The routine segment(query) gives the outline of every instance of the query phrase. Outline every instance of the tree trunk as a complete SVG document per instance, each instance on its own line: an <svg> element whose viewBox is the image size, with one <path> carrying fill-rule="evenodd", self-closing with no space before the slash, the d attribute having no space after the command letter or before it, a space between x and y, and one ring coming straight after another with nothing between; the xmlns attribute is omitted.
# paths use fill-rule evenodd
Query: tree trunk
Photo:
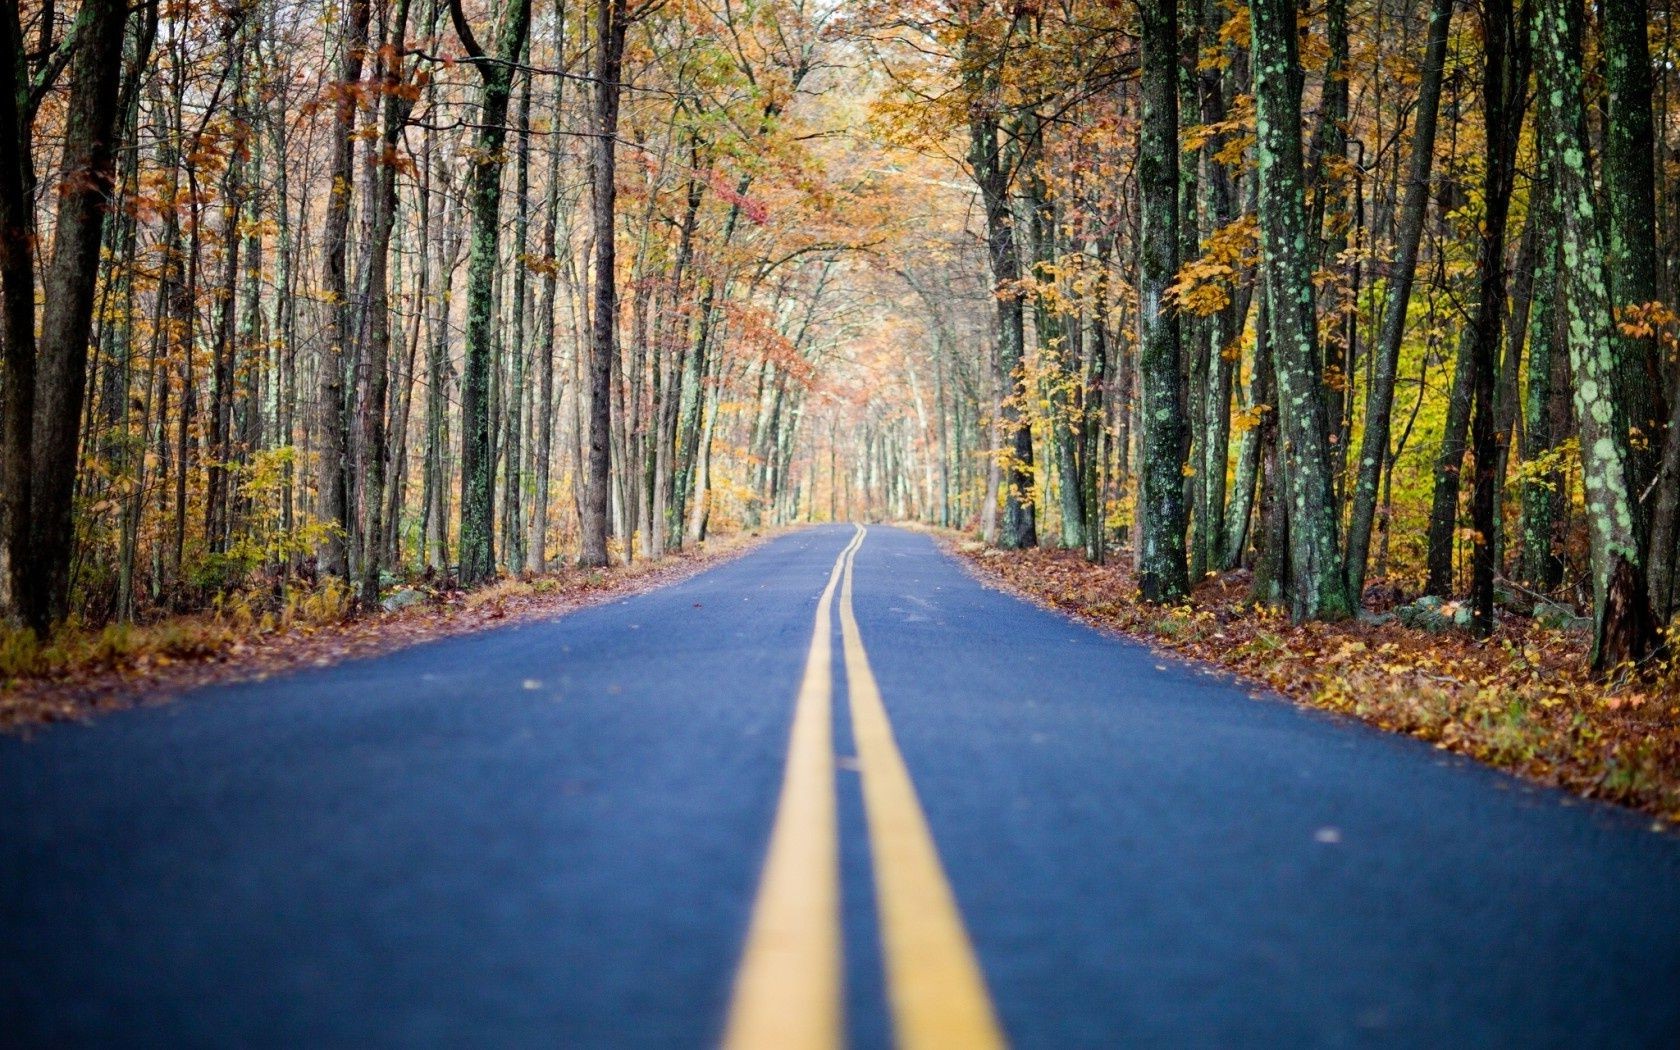
<svg viewBox="0 0 1680 1050"><path fill-rule="evenodd" d="M44 592L36 583L37 560L29 556L36 359L32 123L18 103L26 96L28 74L17 4L0 5L0 142L18 144L0 157L0 353L0 509L5 577L0 607L13 606L26 622L43 627L48 620Z"/></svg>
<svg viewBox="0 0 1680 1050"><path fill-rule="evenodd" d="M1615 403L1617 357L1609 294L1605 278L1605 249L1602 227L1596 222L1587 147L1577 131L1586 126L1580 50L1570 48L1568 0L1537 0L1533 50L1539 58L1540 91L1551 103L1553 121L1542 147L1551 153L1553 197L1561 243L1562 277L1569 305L1568 350L1575 381L1575 407L1579 422L1596 607L1593 664L1599 671L1647 657L1656 644L1656 627L1650 608L1635 521L1635 495L1628 490L1630 451L1625 408Z"/></svg>
<svg viewBox="0 0 1680 1050"><path fill-rule="evenodd" d="M75 531L71 512L77 465L77 447L86 385L88 349L106 205L112 186L124 29L129 8L118 0L87 0L81 12L64 111L62 176L54 227L54 250L44 278L39 343L16 345L10 317L6 326L7 386L24 378L12 365L26 353L36 352L30 453L33 457L33 475L29 483L28 545L11 551L12 563L26 574L25 585L13 595L25 622L40 633L69 614L70 567ZM4 271L8 299L15 293L10 259ZM9 206L3 220L9 225L13 218ZM29 162L21 157L11 162L21 167Z"/></svg>
<svg viewBox="0 0 1680 1050"><path fill-rule="evenodd" d="M379 58L382 91L381 134L375 178L368 281L369 338L367 350L367 379L359 407L362 429L361 453L363 473L361 489L363 546L360 597L364 609L372 611L379 605L381 557L384 540L383 507L387 452L386 413L392 322L389 294L390 243L397 208L398 144L411 106L401 95L406 32L411 0L398 0L388 31L388 45Z"/></svg>
<svg viewBox="0 0 1680 1050"><path fill-rule="evenodd" d="M597 57L593 138L590 149L593 235L595 250L593 309L590 340L588 450L584 505L582 509L580 566L604 566L609 562L607 549L613 361L617 351L615 338L617 306L615 235L616 187L615 142L618 126L621 69L627 28L626 0L596 0L596 39Z"/></svg>
<svg viewBox="0 0 1680 1050"><path fill-rule="evenodd" d="M1141 334L1138 366L1144 427L1139 504L1139 588L1145 601L1173 602L1189 592L1186 552L1185 450L1186 424L1178 316L1164 300L1178 269L1178 36L1176 0L1140 3L1142 63L1142 117L1138 173L1142 207L1139 300Z"/></svg>
<svg viewBox="0 0 1680 1050"><path fill-rule="evenodd" d="M1636 321L1639 310L1658 302L1652 77L1648 38L1650 28L1648 0L1608 0L1599 6L1607 104L1604 125L1604 194L1608 208L1608 253L1607 266L1616 352L1614 396L1623 409L1634 440L1630 445L1628 490L1634 502L1635 527L1642 553L1648 551L1653 507L1650 497L1662 456L1668 412L1656 335L1629 336L1618 323ZM1657 612L1667 612L1667 594L1661 595Z"/></svg>
<svg viewBox="0 0 1680 1050"><path fill-rule="evenodd" d="M345 16L342 59L336 91L332 146L333 166L323 230L324 244L323 268L326 298L326 323L318 380L318 516L327 527L318 559L322 572L342 576L348 572L347 541L351 525L349 502L349 442L346 415L345 378L347 345L352 337L347 256L354 159L353 138L356 120L358 91L367 46L371 7L369 0L350 0Z"/></svg>
<svg viewBox="0 0 1680 1050"><path fill-rule="evenodd" d="M1523 459L1532 465L1552 450L1557 440L1551 425L1554 378L1559 371L1557 311L1559 239L1551 192L1540 189L1553 184L1550 149L1537 149L1535 188L1530 201L1531 219L1539 230L1529 319L1528 360L1525 389ZM1524 480L1521 491L1523 550L1520 576L1530 587L1548 592L1562 582L1563 563L1560 552L1554 548L1554 531L1564 479L1562 471L1555 468ZM1543 145L1549 140L1554 118L1543 94L1537 100L1535 139Z"/></svg>
<svg viewBox="0 0 1680 1050"><path fill-rule="evenodd" d="M1496 418L1496 371L1505 307L1505 235L1528 71L1526 35L1518 28L1511 0L1483 0L1483 88L1485 119L1484 217L1478 274L1480 287L1473 337L1474 377L1474 412L1472 434L1475 472L1472 499L1472 631L1483 638L1491 634L1494 626L1494 581L1499 482L1498 471L1500 438Z"/></svg>
<svg viewBox="0 0 1680 1050"><path fill-rule="evenodd" d="M1337 520L1323 390L1317 367L1317 342L1302 172L1299 63L1296 55L1295 4L1290 0L1256 0L1251 9L1258 154L1259 221L1264 281L1268 295L1283 467L1286 484L1289 536L1289 598L1297 618L1336 619L1351 614L1342 560L1337 544Z"/></svg>
<svg viewBox="0 0 1680 1050"><path fill-rule="evenodd" d="M1010 548L1037 547L1031 427L1023 407L1030 393L1021 367L1024 345L1024 307L1020 285L1020 264L1008 187L1009 173L1004 169L995 119L987 117L972 121L970 159L986 211L987 249L996 300L997 367L1007 391L998 410L1006 448L998 451L1002 460L1000 485L1004 490L1004 513L998 537L999 547Z"/></svg>
<svg viewBox="0 0 1680 1050"><path fill-rule="evenodd" d="M467 284L466 359L461 404L462 447L461 458L462 493L459 536L460 581L468 585L484 581L494 573L494 462L491 443L490 380L494 342L492 319L498 252L503 153L514 63L522 51L530 13L529 0L513 0L504 12L494 59L489 59L474 37L457 0L450 0L451 15L464 48L476 63L482 82L479 123L473 151L470 184L471 224Z"/></svg>
<svg viewBox="0 0 1680 1050"><path fill-rule="evenodd" d="M1399 222L1399 236L1378 343L1373 349L1372 378L1367 391L1365 423L1347 539L1347 581L1350 600L1361 598L1380 486L1388 454L1396 378L1423 225L1428 210L1430 174L1435 152L1434 144L1453 0L1432 0L1406 189Z"/></svg>

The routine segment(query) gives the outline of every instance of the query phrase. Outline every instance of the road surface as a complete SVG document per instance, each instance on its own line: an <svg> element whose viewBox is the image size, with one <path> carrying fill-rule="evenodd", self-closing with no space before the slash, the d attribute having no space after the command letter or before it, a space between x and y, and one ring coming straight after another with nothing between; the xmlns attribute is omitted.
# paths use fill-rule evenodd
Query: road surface
<svg viewBox="0 0 1680 1050"><path fill-rule="evenodd" d="M1415 742L1282 703L983 587L922 534L837 525L797 532L680 584L573 613L261 683L210 688L173 703L0 741L0 1043L19 1046L954 1046L1680 1046L1680 843L1637 816L1534 787Z"/></svg>

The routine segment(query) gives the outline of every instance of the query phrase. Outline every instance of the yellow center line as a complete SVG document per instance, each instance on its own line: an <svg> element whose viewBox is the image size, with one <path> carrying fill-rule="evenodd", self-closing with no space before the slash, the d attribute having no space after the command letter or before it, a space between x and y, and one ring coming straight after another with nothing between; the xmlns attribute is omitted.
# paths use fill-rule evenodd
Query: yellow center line
<svg viewBox="0 0 1680 1050"><path fill-rule="evenodd" d="M861 774L889 995L897 1045L908 1050L943 1047L983 1050L1007 1045L914 787L898 747L852 611L853 569L858 542L842 555L845 563L840 603L840 619L851 717Z"/></svg>
<svg viewBox="0 0 1680 1050"><path fill-rule="evenodd" d="M741 967L737 976L724 1042L731 1050L832 1050L843 1044L841 939L837 825L832 736L832 601L844 564L865 536L861 526L836 560L816 610L811 643L797 700L784 779Z"/></svg>

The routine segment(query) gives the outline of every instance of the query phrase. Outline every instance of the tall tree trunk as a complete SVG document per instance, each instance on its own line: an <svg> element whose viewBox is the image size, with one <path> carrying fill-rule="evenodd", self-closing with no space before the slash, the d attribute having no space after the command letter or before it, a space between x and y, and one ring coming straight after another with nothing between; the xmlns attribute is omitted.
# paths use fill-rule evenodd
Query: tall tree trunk
<svg viewBox="0 0 1680 1050"><path fill-rule="evenodd" d="M532 95L532 74L523 73L516 120L517 133L512 270L511 323L503 326L511 329L511 353L505 436L505 482L503 488L503 562L513 572L525 568L526 531L521 508L523 481L524 431L527 419L524 412L529 370L527 350L529 259L530 118ZM527 40L526 60L529 64L529 44Z"/></svg>
<svg viewBox="0 0 1680 1050"><path fill-rule="evenodd" d="M472 158L470 181L471 227L467 283L466 361L462 395L461 503L459 549L461 583L479 583L494 574L494 461L491 442L490 379L495 340L492 325L498 253L503 148L514 66L522 51L530 15L530 0L513 0L503 14L495 57L488 57L474 36L457 0L450 0L450 10L458 37L479 71L482 84L479 121Z"/></svg>
<svg viewBox="0 0 1680 1050"><path fill-rule="evenodd" d="M1139 503L1139 587L1145 601L1172 602L1189 592L1185 543L1187 523L1184 460L1186 430L1179 320L1164 299L1179 267L1178 212L1178 33L1176 0L1140 3L1142 63L1142 117L1138 171L1142 206L1139 301L1141 333L1138 367L1144 428Z"/></svg>
<svg viewBox="0 0 1680 1050"><path fill-rule="evenodd" d="M1553 205L1553 167L1549 148L1536 150L1536 170L1530 202L1530 219L1538 229L1530 312L1524 414L1523 460L1533 465L1551 451L1558 439L1551 426L1554 377L1561 372L1558 349L1557 298L1559 287L1558 257L1560 244ZM1520 575L1533 588L1548 592L1562 582L1563 563L1560 551L1554 549L1554 531L1564 479L1563 472L1556 468L1525 478L1521 490L1523 550ZM1535 137L1542 147L1549 141L1554 117L1544 94L1537 98Z"/></svg>
<svg viewBox="0 0 1680 1050"><path fill-rule="evenodd" d="M1350 598L1357 601L1362 593L1380 486L1388 454L1396 378L1422 231L1428 208L1430 174L1434 160L1436 127L1446 56L1448 31L1455 0L1432 0L1406 188L1399 223L1399 236L1378 343L1373 349L1372 378L1367 391L1365 423L1346 545L1347 581Z"/></svg>
<svg viewBox="0 0 1680 1050"><path fill-rule="evenodd" d="M1495 563L1501 437L1497 427L1496 369L1506 305L1505 236L1528 71L1526 32L1519 28L1511 0L1483 0L1483 88L1486 149L1483 192L1485 213L1482 226L1477 313L1473 333L1474 379L1474 411L1472 437L1475 470L1472 497L1472 631L1484 638L1493 632Z"/></svg>
<svg viewBox="0 0 1680 1050"><path fill-rule="evenodd" d="M1617 322L1637 320L1628 314L1658 302L1652 76L1648 39L1650 24L1647 0L1609 0L1599 5L1607 103L1604 125L1604 194L1608 208L1608 268L1616 357L1614 396L1622 406L1635 439L1630 447L1628 490L1634 501L1635 528L1644 553L1649 545L1653 506L1650 498L1662 456L1668 412L1658 342L1654 335L1633 336L1624 332ZM1658 613L1667 612L1667 594L1659 596ZM1671 560L1672 548L1661 555Z"/></svg>
<svg viewBox="0 0 1680 1050"><path fill-rule="evenodd" d="M1240 352L1240 343L1252 297L1252 284L1245 284L1207 328L1209 364L1201 410L1203 432L1198 465L1201 503L1197 510L1196 542L1200 550L1199 561L1205 571L1227 567L1227 475L1229 468L1231 410L1234 375ZM1201 161L1207 173L1212 225L1221 230L1237 219L1238 189L1232 172L1218 157L1229 141L1228 133L1211 136L1201 151ZM1226 120L1238 78L1247 72L1240 65L1233 69L1218 67L1201 74L1200 113L1203 126L1217 126ZM1210 4L1200 27L1204 47L1222 47L1235 65L1239 60L1236 49L1218 42L1227 17L1222 5Z"/></svg>
<svg viewBox="0 0 1680 1050"><path fill-rule="evenodd" d="M1317 367L1317 340L1306 222L1300 130L1300 79L1296 45L1296 8L1292 0L1255 0L1251 8L1254 87L1257 121L1259 218L1263 274L1269 302L1283 469L1287 486L1290 602L1296 617L1336 620L1351 613L1337 538L1337 518L1327 434L1326 406Z"/></svg>
<svg viewBox="0 0 1680 1050"><path fill-rule="evenodd" d="M555 415L554 364L556 337L555 313L559 266L557 255L558 218L561 203L560 176L560 137L550 135L547 171L547 195L542 236L542 285L539 303L538 373L539 383L531 535L527 550L529 568L536 572L547 572L549 565L547 535L549 530L550 480ZM564 56L564 3L556 3L553 48L556 63ZM555 111L560 112L564 80L559 80L556 88Z"/></svg>
<svg viewBox="0 0 1680 1050"><path fill-rule="evenodd" d="M30 452L34 471L29 484L28 545L11 551L12 562L26 574L23 587L13 595L24 621L41 633L68 614L70 569L75 533L71 512L77 465L78 438L86 386L88 350L106 204L112 190L124 30L128 9L120 0L86 0L78 21L63 120L62 176L55 215L53 255L44 277L39 343L14 346L13 340L23 335L6 324L7 386L24 378L13 366L25 353L36 352ZM9 259L4 271L8 301L15 275ZM0 221L11 224L10 204ZM9 163L23 166L29 162L20 156Z"/></svg>
<svg viewBox="0 0 1680 1050"><path fill-rule="evenodd" d="M18 4L0 5L0 142L17 145L0 156L0 353L0 507L5 579L0 591L0 606L13 605L26 622L42 627L48 619L43 592L36 582L37 561L29 556L36 361L32 122L20 103L27 98L28 75Z"/></svg>
<svg viewBox="0 0 1680 1050"><path fill-rule="evenodd" d="M970 159L986 212L987 247L996 301L997 366L1006 392L998 410L1006 448L998 451L1002 460L1000 485L1004 490L1004 513L997 541L1004 548L1037 547L1033 486L1033 452L1030 422L1023 408L1029 395L1021 365L1024 345L1024 306L1020 284L1020 264L1009 197L1009 173L1005 168L998 141L999 131L994 117L982 116L972 120Z"/></svg>
<svg viewBox="0 0 1680 1050"><path fill-rule="evenodd" d="M351 0L346 9L339 80L336 90L332 146L333 166L323 230L323 268L326 298L326 325L318 379L318 516L327 527L319 557L322 572L343 576L348 572L347 543L351 523L349 501L349 441L346 414L345 378L347 345L352 335L347 255L354 158L353 142L361 77L367 46L371 6L369 0Z"/></svg>
<svg viewBox="0 0 1680 1050"><path fill-rule="evenodd" d="M589 372L588 454L584 504L582 508L580 566L605 566L608 562L607 539L610 490L612 385L617 309L615 234L616 190L615 142L618 128L621 68L627 29L626 0L596 0L596 36L597 62L590 164L592 191L592 218L595 253Z"/></svg>
<svg viewBox="0 0 1680 1050"><path fill-rule="evenodd" d="M386 414L392 322L389 294L390 247L398 200L398 146L411 106L402 93L406 32L411 0L398 0L389 27L387 44L379 59L382 102L379 151L375 176L368 282L369 333L366 377L358 412L362 423L362 531L364 536L360 598L365 609L372 611L379 603L384 528L383 509L387 453Z"/></svg>
<svg viewBox="0 0 1680 1050"><path fill-rule="evenodd" d="M1535 0L1534 51L1539 60L1539 88L1552 104L1552 123L1542 147L1549 151L1554 174L1553 189L1569 315L1568 348L1574 379L1591 549L1596 613L1593 664L1600 670L1646 657L1656 645L1656 627L1650 607L1635 521L1635 495L1628 489L1630 451L1625 408L1615 401L1617 359L1610 298L1605 278L1605 248L1602 228L1595 219L1591 176L1587 166L1588 144L1578 135L1586 120L1580 49L1569 48L1569 0Z"/></svg>

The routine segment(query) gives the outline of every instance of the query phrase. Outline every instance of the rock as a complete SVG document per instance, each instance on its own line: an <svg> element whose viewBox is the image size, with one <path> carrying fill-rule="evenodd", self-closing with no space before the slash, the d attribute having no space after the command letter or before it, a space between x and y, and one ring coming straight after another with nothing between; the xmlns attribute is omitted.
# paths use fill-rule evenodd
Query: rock
<svg viewBox="0 0 1680 1050"><path fill-rule="evenodd" d="M1579 615L1574 609L1561 603L1546 602L1537 605L1534 612L1534 620L1537 625L1553 630L1590 632L1594 626L1592 618Z"/></svg>
<svg viewBox="0 0 1680 1050"><path fill-rule="evenodd" d="M385 599L381 603L381 608L384 612L391 613L397 612L405 608L422 603L426 600L425 594L416 590L403 590L395 593Z"/></svg>
<svg viewBox="0 0 1680 1050"><path fill-rule="evenodd" d="M1389 612L1375 612L1361 609L1357 618L1360 623L1372 626L1382 626L1395 621L1396 617L1395 613Z"/></svg>
<svg viewBox="0 0 1680 1050"><path fill-rule="evenodd" d="M1531 597L1508 588L1496 586L1495 591L1495 603L1498 607L1512 611L1520 615L1533 615L1534 602Z"/></svg>
<svg viewBox="0 0 1680 1050"><path fill-rule="evenodd" d="M1473 618L1470 606L1464 602L1447 602L1438 596L1426 595L1407 605L1398 607L1394 612L1402 624L1435 633L1470 627Z"/></svg>

